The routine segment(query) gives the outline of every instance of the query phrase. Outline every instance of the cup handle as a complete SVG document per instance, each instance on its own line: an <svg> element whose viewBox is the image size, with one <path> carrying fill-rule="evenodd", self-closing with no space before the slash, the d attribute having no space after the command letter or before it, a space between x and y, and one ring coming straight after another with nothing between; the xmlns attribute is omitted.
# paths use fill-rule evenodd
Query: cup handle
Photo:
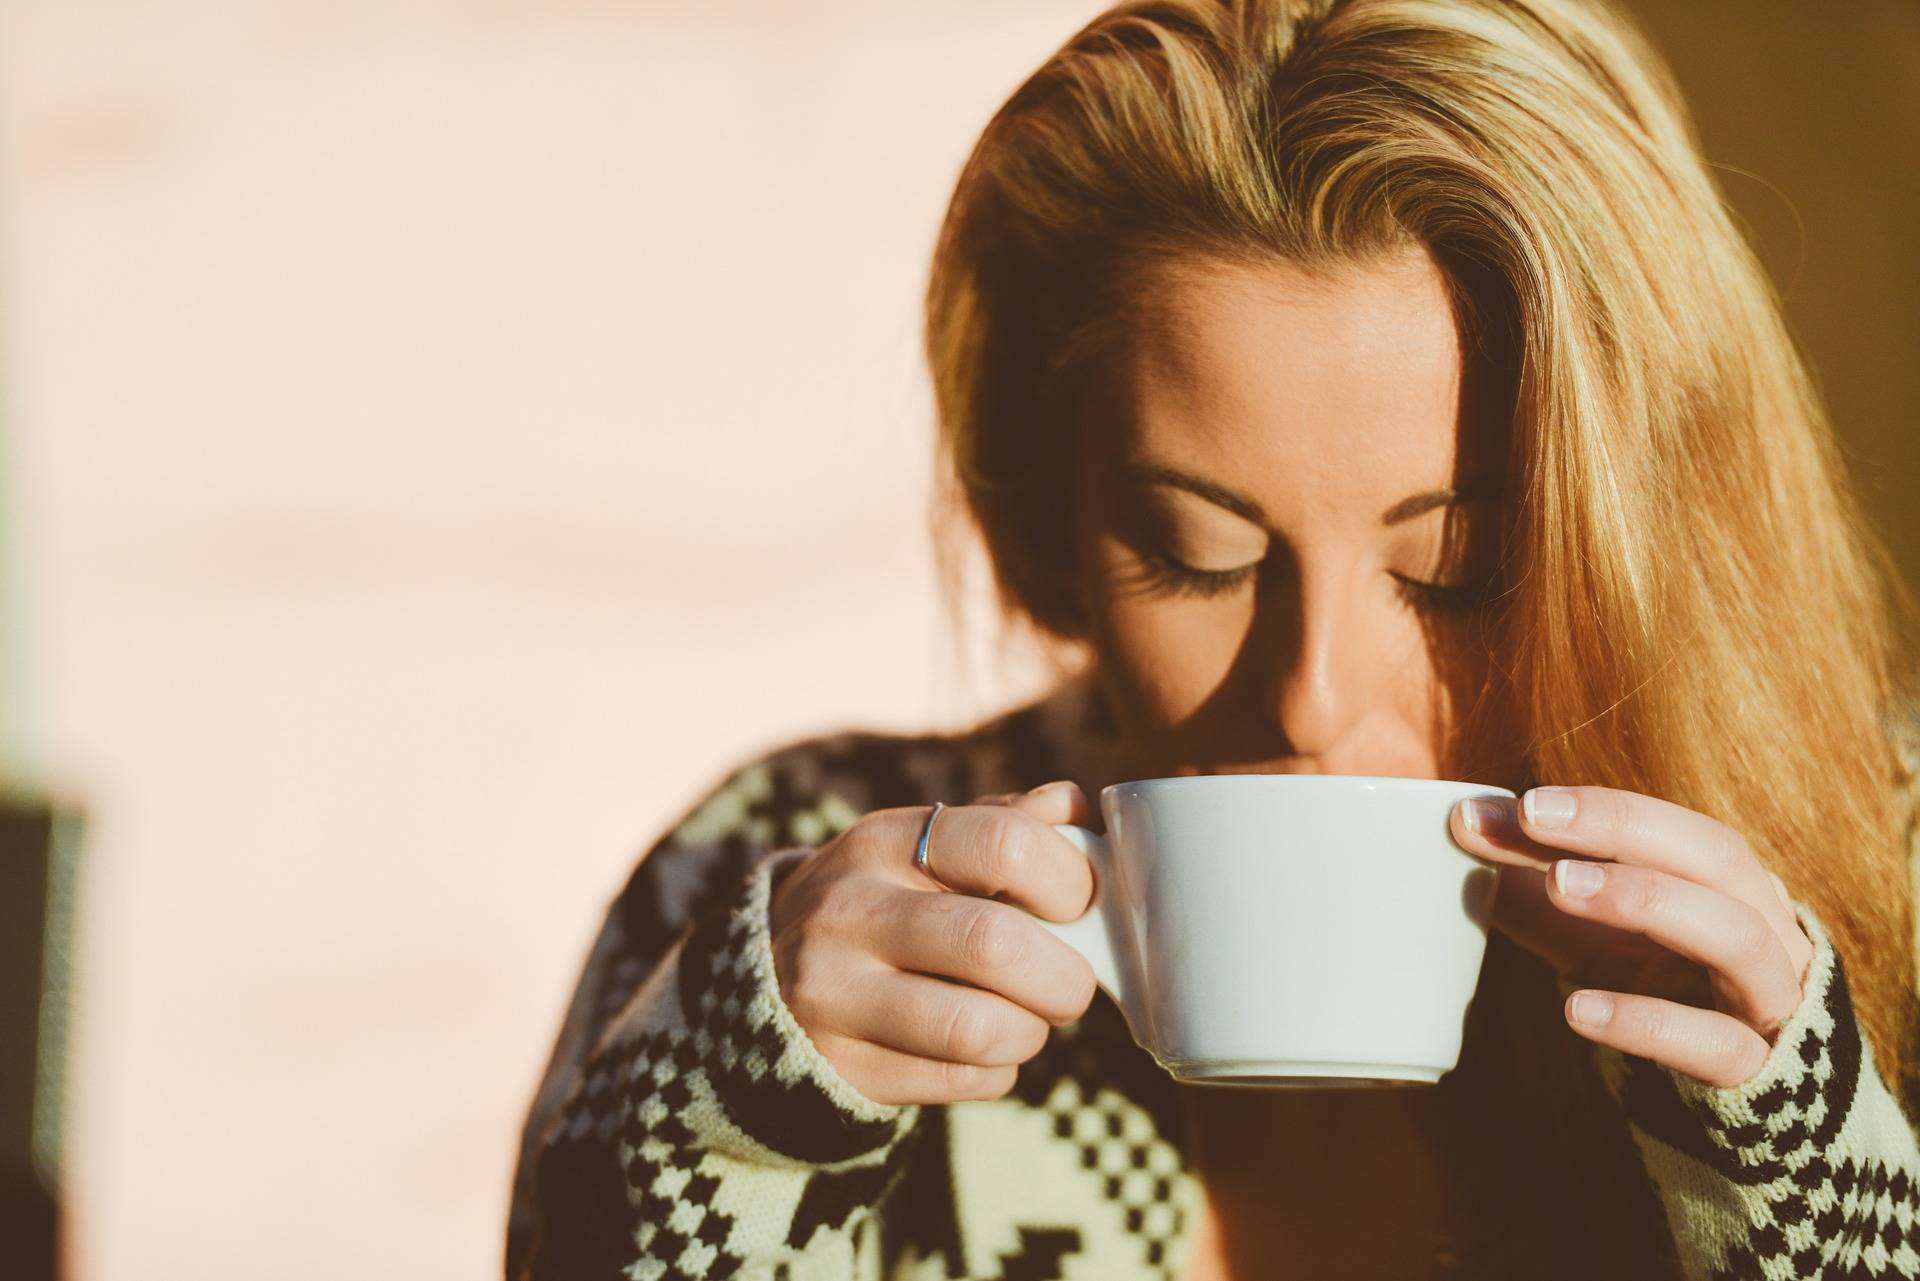
<svg viewBox="0 0 1920 1281"><path fill-rule="evenodd" d="M1122 983L1103 906L1110 881L1111 856L1108 842L1099 834L1077 826L1062 824L1053 828L1086 854L1092 866L1094 885L1092 901L1087 911L1075 921L1063 923L1034 918L1047 930L1065 942L1088 961L1100 986L1124 1009Z"/></svg>

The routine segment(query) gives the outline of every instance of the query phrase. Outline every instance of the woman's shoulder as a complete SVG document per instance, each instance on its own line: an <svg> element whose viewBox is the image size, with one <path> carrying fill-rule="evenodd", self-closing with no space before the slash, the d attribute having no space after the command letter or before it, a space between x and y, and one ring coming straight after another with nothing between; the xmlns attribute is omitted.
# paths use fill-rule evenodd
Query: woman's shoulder
<svg viewBox="0 0 1920 1281"><path fill-rule="evenodd" d="M873 810L944 802L963 805L983 795L1030 788L1057 778L1072 778L1088 787L1104 776L1112 724L1091 677L1071 677L1029 701L958 730L914 732L846 728L796 739L750 754L721 772L646 850L615 904L614 916L645 950L659 947L760 858L796 846L818 846Z"/></svg>
<svg viewBox="0 0 1920 1281"><path fill-rule="evenodd" d="M1111 739L1112 722L1092 680L1083 676L1066 679L1039 696L962 729L913 732L849 728L794 739L752 754L725 770L669 830L665 840L678 844L705 844L744 836L758 843L812 845L864 814L880 809L933 803L964 804L982 795L1026 789L1061 777L1091 784L1103 768Z"/></svg>

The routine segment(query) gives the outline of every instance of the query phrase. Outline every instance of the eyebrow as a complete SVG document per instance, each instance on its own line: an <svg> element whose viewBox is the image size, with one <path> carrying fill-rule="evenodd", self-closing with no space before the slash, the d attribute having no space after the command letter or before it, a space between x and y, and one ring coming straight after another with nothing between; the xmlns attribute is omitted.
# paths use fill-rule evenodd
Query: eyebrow
<svg viewBox="0 0 1920 1281"><path fill-rule="evenodd" d="M1151 463L1128 463L1122 468L1126 475L1140 483L1169 485L1190 492L1251 522L1267 525L1269 520L1260 505L1251 498L1175 468ZM1412 495L1393 504L1381 516L1381 525L1390 527L1412 519L1434 509L1457 504L1491 499L1497 495L1503 474L1496 470L1482 473L1461 483L1458 487L1444 487Z"/></svg>

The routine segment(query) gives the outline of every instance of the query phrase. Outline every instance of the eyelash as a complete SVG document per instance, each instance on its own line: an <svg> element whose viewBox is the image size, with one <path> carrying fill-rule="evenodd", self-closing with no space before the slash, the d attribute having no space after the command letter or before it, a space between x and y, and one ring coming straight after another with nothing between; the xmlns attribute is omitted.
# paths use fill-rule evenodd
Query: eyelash
<svg viewBox="0 0 1920 1281"><path fill-rule="evenodd" d="M1257 571L1257 564L1229 571L1200 571L1158 553L1142 551L1139 555L1149 581L1159 588L1181 595L1210 598L1236 589ZM1467 614L1484 604L1495 579L1454 586L1428 583L1394 574L1404 600L1417 608L1444 614Z"/></svg>

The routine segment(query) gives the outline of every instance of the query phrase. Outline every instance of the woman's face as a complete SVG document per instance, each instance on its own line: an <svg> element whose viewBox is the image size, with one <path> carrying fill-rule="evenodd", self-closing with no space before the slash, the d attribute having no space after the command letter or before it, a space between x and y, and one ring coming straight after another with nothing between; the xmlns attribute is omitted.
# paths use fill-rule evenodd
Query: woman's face
<svg viewBox="0 0 1920 1281"><path fill-rule="evenodd" d="M1265 772L1460 777L1495 783L1514 774L1510 743L1458 743L1457 727L1489 674L1483 635L1485 584L1496 572L1505 429L1478 405L1477 378L1463 378L1459 340L1442 275L1422 251L1315 277L1284 261L1257 268L1193 262L1154 275L1127 329L1081 402L1075 507L1077 576L1102 684L1120 726L1123 751L1138 776Z"/></svg>

